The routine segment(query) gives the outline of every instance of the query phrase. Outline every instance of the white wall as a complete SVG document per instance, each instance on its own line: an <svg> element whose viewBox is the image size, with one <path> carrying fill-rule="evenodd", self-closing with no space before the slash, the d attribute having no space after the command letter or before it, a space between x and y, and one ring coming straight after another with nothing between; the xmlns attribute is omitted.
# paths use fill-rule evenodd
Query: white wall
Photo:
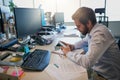
<svg viewBox="0 0 120 80"><path fill-rule="evenodd" d="M3 4L2 0L0 0L0 5L4 5Z"/></svg>
<svg viewBox="0 0 120 80"><path fill-rule="evenodd" d="M120 4L120 0L106 0L106 15L109 17L109 21L120 21L120 9L119 11ZM85 6L93 8L93 9L98 8L104 8L104 4L105 0L81 0L81 6Z"/></svg>
<svg viewBox="0 0 120 80"><path fill-rule="evenodd" d="M52 16L55 12L64 12L65 20L65 22L73 22L73 20L71 18L72 15L75 11L80 5L80 0L13 0L18 7L34 7L38 8L41 3L42 5L43 10L44 8L44 12L52 12Z"/></svg>
<svg viewBox="0 0 120 80"><path fill-rule="evenodd" d="M93 8L93 9L98 8L104 8L104 2L105 0L13 0L17 6L22 7L36 7L38 8L40 4L42 4L42 8L43 8L45 12L52 12L53 15L55 11L56 12L64 12L65 18L65 22L73 22L73 20L71 18L72 14L76 11L75 10L81 6L85 6ZM120 10L118 10L120 6L119 7L120 0L106 0L107 3L106 6L106 14L109 18L109 21L120 21Z"/></svg>
<svg viewBox="0 0 120 80"><path fill-rule="evenodd" d="M120 21L120 9L119 11L120 5L120 0L108 0L107 3L107 13L109 17L109 20L112 21Z"/></svg>
<svg viewBox="0 0 120 80"><path fill-rule="evenodd" d="M35 3L37 5L36 8L39 4L38 3L42 4L42 8L43 8L45 12L52 12L52 16L55 12L64 12L65 20L65 22L71 22L72 21L71 17L73 13L74 11L75 13L75 11L80 5L80 1L78 0L36 0Z"/></svg>
<svg viewBox="0 0 120 80"><path fill-rule="evenodd" d="M33 8L33 0L13 0L16 6L17 5L19 7L20 7Z"/></svg>
<svg viewBox="0 0 120 80"><path fill-rule="evenodd" d="M64 12L65 20L65 22L73 22L73 20L71 18L72 15L76 10L77 9L80 7L79 2L80 4L79 0L58 0L57 5L58 5L57 8L57 12Z"/></svg>

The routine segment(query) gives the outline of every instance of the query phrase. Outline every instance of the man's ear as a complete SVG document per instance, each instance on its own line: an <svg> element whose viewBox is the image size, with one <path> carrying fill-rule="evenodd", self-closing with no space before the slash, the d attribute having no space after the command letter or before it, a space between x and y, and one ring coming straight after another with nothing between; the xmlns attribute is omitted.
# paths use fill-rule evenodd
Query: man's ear
<svg viewBox="0 0 120 80"><path fill-rule="evenodd" d="M90 20L88 20L87 26L90 26L88 27L92 26L92 24Z"/></svg>
<svg viewBox="0 0 120 80"><path fill-rule="evenodd" d="M87 26L89 31L87 32L90 32L93 26L90 20L88 20Z"/></svg>

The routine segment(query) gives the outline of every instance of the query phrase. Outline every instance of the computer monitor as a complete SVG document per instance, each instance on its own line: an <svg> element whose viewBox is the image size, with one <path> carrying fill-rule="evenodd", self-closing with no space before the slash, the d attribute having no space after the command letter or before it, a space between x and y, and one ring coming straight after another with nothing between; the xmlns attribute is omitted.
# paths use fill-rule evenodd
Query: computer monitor
<svg viewBox="0 0 120 80"><path fill-rule="evenodd" d="M57 24L63 24L64 22L64 13L62 12L56 12L53 17L55 24L59 23Z"/></svg>
<svg viewBox="0 0 120 80"><path fill-rule="evenodd" d="M14 8L15 23L16 32L17 36L17 38L19 38L23 39L23 38L28 36L31 35L32 35L38 32L39 30L40 32L41 22L41 14L40 9L34 8Z"/></svg>

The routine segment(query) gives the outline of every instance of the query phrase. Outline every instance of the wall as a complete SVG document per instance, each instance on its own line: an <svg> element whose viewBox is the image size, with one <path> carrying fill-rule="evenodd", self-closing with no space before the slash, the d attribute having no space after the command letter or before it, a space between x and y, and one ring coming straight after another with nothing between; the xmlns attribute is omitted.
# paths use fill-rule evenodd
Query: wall
<svg viewBox="0 0 120 80"><path fill-rule="evenodd" d="M34 4L33 0L13 0L16 6L17 5L19 7L20 7L33 8L34 6Z"/></svg>
<svg viewBox="0 0 120 80"><path fill-rule="evenodd" d="M109 21L120 21L120 10L117 9L120 7L119 2L120 4L120 0L106 0L106 14L109 18ZM98 8L104 8L105 2L104 4L105 0L81 0L81 6L85 6L90 7L93 9Z"/></svg>
<svg viewBox="0 0 120 80"><path fill-rule="evenodd" d="M80 0L13 0L18 7L33 7L38 8L41 4L42 9L44 9L44 12L52 12L52 14L53 16L55 12L64 12L65 19L64 17L66 23L67 22L72 22L71 16L75 11L79 6L80 8Z"/></svg>
<svg viewBox="0 0 120 80"><path fill-rule="evenodd" d="M1 0L0 1L0 5L3 5L3 1Z"/></svg>
<svg viewBox="0 0 120 80"><path fill-rule="evenodd" d="M115 37L120 37L120 21L110 21L109 24L109 28Z"/></svg>

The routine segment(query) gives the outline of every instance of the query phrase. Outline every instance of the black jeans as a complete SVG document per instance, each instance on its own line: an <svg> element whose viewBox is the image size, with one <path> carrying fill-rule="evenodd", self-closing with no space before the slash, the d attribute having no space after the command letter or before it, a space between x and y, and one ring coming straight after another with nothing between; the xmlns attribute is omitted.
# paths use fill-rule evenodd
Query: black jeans
<svg viewBox="0 0 120 80"><path fill-rule="evenodd" d="M92 69L88 69L87 71L88 75L88 79L91 80L108 80L106 79L102 76L97 73L97 72Z"/></svg>

